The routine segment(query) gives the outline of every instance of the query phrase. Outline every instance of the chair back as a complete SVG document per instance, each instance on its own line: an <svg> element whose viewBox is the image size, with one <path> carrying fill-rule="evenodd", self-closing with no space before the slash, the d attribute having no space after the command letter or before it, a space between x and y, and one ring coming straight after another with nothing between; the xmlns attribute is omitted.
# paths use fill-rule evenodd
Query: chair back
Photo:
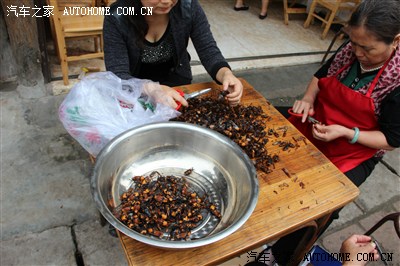
<svg viewBox="0 0 400 266"><path fill-rule="evenodd" d="M341 11L348 11L350 16L361 2L363 0L313 0L311 4L309 13L307 19L304 24L305 29L309 26L314 18L315 18L321 21L324 28L321 38L325 39L330 28L332 24L338 24L345 25L349 19L344 19L337 15L339 15ZM321 8L325 9L327 13L326 13L325 17L321 17L320 13L316 12L317 8Z"/></svg>
<svg viewBox="0 0 400 266"><path fill-rule="evenodd" d="M102 35L104 15L102 14L94 15L83 12L64 14L64 9L70 7L94 7L96 3L96 0L85 0L79 1L69 0L47 0L48 4L49 5L54 7L53 12L54 16L51 16L51 25L54 43L61 64L61 68L65 85L69 84L68 77L68 62L96 58L104 58L103 47L103 35ZM67 50L67 44L66 40L70 38L90 38L94 40L94 52L83 52L78 55L68 55Z"/></svg>

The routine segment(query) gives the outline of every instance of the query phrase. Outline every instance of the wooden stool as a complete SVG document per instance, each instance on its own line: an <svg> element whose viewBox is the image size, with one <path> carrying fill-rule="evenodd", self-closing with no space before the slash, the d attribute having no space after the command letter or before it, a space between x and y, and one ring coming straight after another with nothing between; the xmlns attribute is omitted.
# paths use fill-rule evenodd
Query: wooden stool
<svg viewBox="0 0 400 266"><path fill-rule="evenodd" d="M322 21L322 26L326 25L321 36L322 39L325 39L328 32L332 24L340 24L344 25L348 22L336 17L338 12L345 10L349 11L352 13L356 8L361 1L362 0L313 0L312 4L311 4L307 19L304 24L304 28L308 28L314 17L318 19L318 20ZM316 13L317 6L323 7L328 11L325 17L322 17Z"/></svg>

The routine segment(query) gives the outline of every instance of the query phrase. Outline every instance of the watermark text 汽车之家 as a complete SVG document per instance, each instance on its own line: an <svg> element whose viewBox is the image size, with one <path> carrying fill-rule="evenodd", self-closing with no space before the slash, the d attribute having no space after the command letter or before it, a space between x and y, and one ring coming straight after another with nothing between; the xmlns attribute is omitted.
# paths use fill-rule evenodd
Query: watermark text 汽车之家
<svg viewBox="0 0 400 266"><path fill-rule="evenodd" d="M25 17L49 17L52 15L54 15L53 10L54 10L54 6L45 6L39 7L35 5L34 7L31 7L23 5L22 6L10 5L11 6L7 6L7 12L6 16Z"/></svg>
<svg viewBox="0 0 400 266"><path fill-rule="evenodd" d="M11 5L7 7L7 12L6 16L25 17L49 17L54 15L54 6L43 6L39 7L35 5L34 7L27 6L23 5L21 6ZM71 7L64 7L64 9L60 11L64 16L73 16L98 15L102 16L107 15L113 15L110 12L110 7L85 7L73 6ZM117 15L152 15L152 7L141 7L139 11L133 7L117 7L116 12Z"/></svg>

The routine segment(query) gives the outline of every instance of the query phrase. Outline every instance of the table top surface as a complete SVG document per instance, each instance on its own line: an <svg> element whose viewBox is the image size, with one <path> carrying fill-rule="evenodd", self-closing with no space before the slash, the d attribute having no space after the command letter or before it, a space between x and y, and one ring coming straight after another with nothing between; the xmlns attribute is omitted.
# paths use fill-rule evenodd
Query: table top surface
<svg viewBox="0 0 400 266"><path fill-rule="evenodd" d="M276 163L272 173L266 174L258 170L259 188L259 196L255 210L245 224L235 232L227 237L212 244L200 247L181 250L165 250L142 243L128 237L121 233L120 240L130 265L214 265L226 261L285 235L299 228L303 225L324 216L354 200L359 194L358 188L344 175L314 146L308 140L298 141L299 147L284 151L277 145L272 145L273 141L269 141L267 145L268 152L272 154L279 154L280 162ZM292 141L303 135L268 102L268 101L249 84L245 80L241 79L244 86L244 92L241 102L245 106L250 105L261 106L266 114L271 117L267 124L269 128L277 129L286 126L288 127L285 139ZM216 83L208 82L178 87L185 92L189 92L209 87L221 89ZM282 136L278 139L283 140Z"/></svg>

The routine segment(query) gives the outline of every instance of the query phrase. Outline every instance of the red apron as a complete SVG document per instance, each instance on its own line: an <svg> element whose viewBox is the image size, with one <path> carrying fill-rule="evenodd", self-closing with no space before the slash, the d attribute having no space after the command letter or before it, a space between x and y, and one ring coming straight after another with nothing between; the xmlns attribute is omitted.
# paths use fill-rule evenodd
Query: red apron
<svg viewBox="0 0 400 266"><path fill-rule="evenodd" d="M362 131L369 131L378 130L378 123L375 114L375 109L373 100L371 94L375 87L381 74L389 61L389 59L378 73L371 84L366 94L364 95L353 90L342 84L337 77L344 69L351 66L352 62L340 69L335 76L322 78L319 80L318 85L320 90L316 101L314 105L315 115L312 116L325 125L338 124L350 128L357 127ZM357 143L351 145L346 138L338 138L330 142L326 142L315 139L312 134L312 124L308 122L302 123L301 118L292 116L288 119L322 152L344 173L352 169L373 156L378 151Z"/></svg>

